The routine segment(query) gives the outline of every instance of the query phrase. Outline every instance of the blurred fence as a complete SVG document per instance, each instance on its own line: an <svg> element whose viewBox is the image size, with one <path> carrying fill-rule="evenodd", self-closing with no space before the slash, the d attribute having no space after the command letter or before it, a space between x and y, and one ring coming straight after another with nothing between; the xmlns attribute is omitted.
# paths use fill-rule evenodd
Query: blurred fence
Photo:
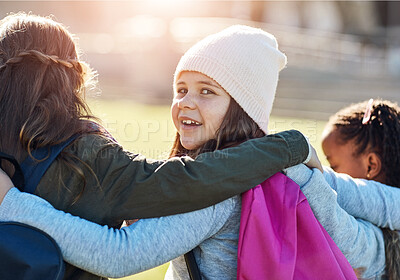
<svg viewBox="0 0 400 280"><path fill-rule="evenodd" d="M280 47L288 56L288 66L281 74L273 113L277 115L318 119L325 119L343 106L366 99L379 97L400 102L399 87L400 89L399 74L400 64L396 50L390 50L386 41L379 45L363 42L362 38L358 36L254 22L230 18L210 18L200 17L176 18L168 20L150 16L137 16L127 20L121 33L105 34L78 34L81 44L93 66L100 72L104 97L119 95L128 96L145 102L169 104L172 93L172 76L176 65L180 57L189 47L202 38L233 24L245 24L261 28L277 36Z"/></svg>

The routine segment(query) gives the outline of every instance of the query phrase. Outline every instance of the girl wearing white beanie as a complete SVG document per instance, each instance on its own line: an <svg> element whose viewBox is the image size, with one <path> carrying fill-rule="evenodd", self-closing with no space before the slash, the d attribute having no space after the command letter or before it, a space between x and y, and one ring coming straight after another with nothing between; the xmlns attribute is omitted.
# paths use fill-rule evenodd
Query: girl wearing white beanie
<svg viewBox="0 0 400 280"><path fill-rule="evenodd" d="M286 57L278 48L277 42L274 36L260 29L240 25L230 27L216 34L207 37L196 44L185 53L178 64L174 77L174 98L171 110L177 133L171 156L188 155L195 157L200 153L235 146L249 139L261 137L268 133L268 123L277 85L279 73L286 65ZM33 225L49 233L60 245L64 256L70 263L90 272L110 277L120 277L133 274L161 264L175 258L165 277L169 279L189 279L183 254L194 248L194 254L203 279L236 279L237 249L241 207L240 196L236 196L212 207L190 213L148 220L141 220L121 230L111 230L90 222L50 209L50 206L38 198L30 206L25 203L23 210L5 213L0 210L0 220L3 213L9 218ZM319 166L318 158L313 158L315 167Z"/></svg>
<svg viewBox="0 0 400 280"><path fill-rule="evenodd" d="M277 85L279 73L286 65L286 56L278 49L278 45L274 36L260 29L237 25L228 28L216 34L207 37L196 44L185 53L178 64L174 77L174 98L171 109L173 122L177 130L176 138L170 156L190 155L194 157L203 152L230 147L252 138L261 137L268 133L268 123ZM192 251L204 279L236 279L238 233L239 233L241 206L240 195L230 199L231 205L225 209L227 214L220 225L212 230L211 235ZM189 279L188 270L183 256L172 261L165 278L170 279Z"/></svg>
<svg viewBox="0 0 400 280"><path fill-rule="evenodd" d="M172 115L177 132L176 140L171 156L185 154L194 156L203 151L223 148L251 138L260 137L268 133L268 124L277 85L279 73L286 65L286 56L278 49L278 45L274 36L262 30L246 26L236 25L228 28L216 34L207 37L196 44L183 55L176 69L174 77L174 100L172 106ZM189 84L185 79L191 79L197 87L190 91ZM184 146L187 141L199 141L192 145ZM185 117L189 121L195 121L189 125L185 125ZM208 114L208 110L214 111L209 117L201 114ZM203 117L211 119L202 122ZM205 92L195 93L199 89ZM200 83L204 80L208 83ZM212 146L213 141L217 145ZM208 139L211 143L206 143Z"/></svg>

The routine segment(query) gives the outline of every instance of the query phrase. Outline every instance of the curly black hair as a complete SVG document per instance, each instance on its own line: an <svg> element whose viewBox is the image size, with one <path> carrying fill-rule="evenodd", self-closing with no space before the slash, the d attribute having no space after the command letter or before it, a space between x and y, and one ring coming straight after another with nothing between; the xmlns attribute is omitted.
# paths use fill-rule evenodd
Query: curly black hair
<svg viewBox="0 0 400 280"><path fill-rule="evenodd" d="M396 187L400 187L400 174L399 170L400 166L400 108L397 104L384 100L374 100L372 104L370 117L363 124L363 118L369 101L362 102L352 105L341 110L329 119L328 125L332 130L336 130L339 134L341 143L346 143L352 139L356 147L355 156L361 155L366 152L374 152L379 156L382 163L382 169L385 179L384 183Z"/></svg>

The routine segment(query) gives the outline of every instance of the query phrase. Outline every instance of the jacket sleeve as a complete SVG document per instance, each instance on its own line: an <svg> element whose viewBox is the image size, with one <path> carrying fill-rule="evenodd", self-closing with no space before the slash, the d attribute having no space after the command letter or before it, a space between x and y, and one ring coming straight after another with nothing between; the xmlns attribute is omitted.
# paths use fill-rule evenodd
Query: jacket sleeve
<svg viewBox="0 0 400 280"><path fill-rule="evenodd" d="M385 249L382 231L374 225L366 221L360 219L356 219L341 208L338 203L336 193L328 184L325 179L323 174L317 169L310 170L303 165L287 168L287 175L299 185L313 211L314 215L332 238L343 253L353 268L365 268L362 275L365 278L369 279L383 274L385 267Z"/></svg>
<svg viewBox="0 0 400 280"><path fill-rule="evenodd" d="M337 192L337 201L342 208L352 216L366 220L380 227L389 228L393 230L400 230L400 206L400 189L382 184L372 180L356 179L344 174L334 172L331 168L324 167L324 176L329 185Z"/></svg>
<svg viewBox="0 0 400 280"><path fill-rule="evenodd" d="M28 224L44 231L54 238L59 245L64 258L67 262L82 269L101 276L110 277L122 277L138 273L169 261L189 251L206 239L211 237L221 229L230 216L236 204L232 198L211 207L190 213L150 219L142 219L128 227L119 230L99 225L55 209L46 201L36 196L26 193L19 192L16 188L12 188L7 194L0 207L0 221L16 221Z"/></svg>
<svg viewBox="0 0 400 280"><path fill-rule="evenodd" d="M215 204L249 189L255 186L282 169L299 163L305 160L309 151L307 142L302 134L297 131L289 131L250 140L236 147L202 154L194 160L188 157L172 158L166 161L151 161L140 155L130 154L115 144L104 145L99 148L94 147L89 155L90 161L95 157L94 170L98 176L102 190L102 200L103 210L110 220L158 217L197 210Z"/></svg>

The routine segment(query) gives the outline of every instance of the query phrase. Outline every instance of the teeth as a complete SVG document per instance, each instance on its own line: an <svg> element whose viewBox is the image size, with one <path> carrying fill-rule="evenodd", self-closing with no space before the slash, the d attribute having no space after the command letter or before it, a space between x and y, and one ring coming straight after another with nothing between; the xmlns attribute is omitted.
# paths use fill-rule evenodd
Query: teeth
<svg viewBox="0 0 400 280"><path fill-rule="evenodd" d="M182 123L188 125L195 124L196 125L200 125L200 123L195 121L189 120L182 120Z"/></svg>

